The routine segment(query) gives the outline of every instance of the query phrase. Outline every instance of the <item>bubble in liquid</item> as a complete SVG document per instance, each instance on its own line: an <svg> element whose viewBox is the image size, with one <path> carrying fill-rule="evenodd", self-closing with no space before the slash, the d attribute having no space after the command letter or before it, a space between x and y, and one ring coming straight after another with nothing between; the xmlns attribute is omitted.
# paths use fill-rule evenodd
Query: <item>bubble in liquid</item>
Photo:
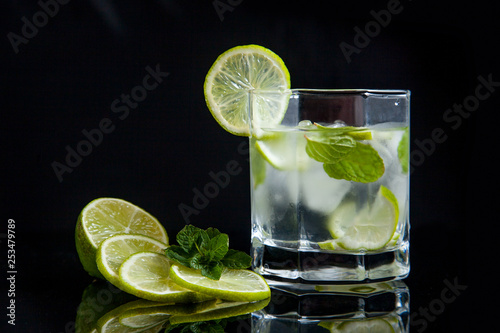
<svg viewBox="0 0 500 333"><path fill-rule="evenodd" d="M313 124L310 120L303 120L299 122L298 125L299 128L308 128L314 125Z"/></svg>
<svg viewBox="0 0 500 333"><path fill-rule="evenodd" d="M340 127L344 127L348 125L343 121L341 120L335 120L334 123L327 127L339 128Z"/></svg>

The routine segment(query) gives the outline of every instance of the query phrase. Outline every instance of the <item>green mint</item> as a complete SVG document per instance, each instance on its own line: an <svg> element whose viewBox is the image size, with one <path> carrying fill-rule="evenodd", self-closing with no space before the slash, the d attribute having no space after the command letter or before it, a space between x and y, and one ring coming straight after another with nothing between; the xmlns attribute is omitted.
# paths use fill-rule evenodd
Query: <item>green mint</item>
<svg viewBox="0 0 500 333"><path fill-rule="evenodd" d="M398 145L397 150L398 156L403 172L406 173L408 172L409 164L409 129L410 128L406 127L402 137Z"/></svg>
<svg viewBox="0 0 500 333"><path fill-rule="evenodd" d="M168 258L180 264L194 269L201 270L201 275L215 280L219 280L224 268L243 269L250 267L251 263L251 257L247 254L240 251L229 249L229 238L227 234L221 232L215 228L209 228L204 230L191 225L186 225L177 235L176 239L179 245L172 245L166 249L166 254Z"/></svg>
<svg viewBox="0 0 500 333"><path fill-rule="evenodd" d="M337 179L344 179L350 181L365 183L373 182L382 176L385 171L385 167L382 159L374 148L369 145L357 142L356 147L352 149L351 153L341 160L336 163L324 163L324 171L331 177Z"/></svg>
<svg viewBox="0 0 500 333"><path fill-rule="evenodd" d="M317 125L319 131L311 135L306 135L307 142L306 147L306 151L309 157L324 164L324 170L332 178L365 183L374 182L383 175L385 171L385 167L382 159L374 148L357 140L371 139L371 132L362 127L353 127L349 126L334 128Z"/></svg>

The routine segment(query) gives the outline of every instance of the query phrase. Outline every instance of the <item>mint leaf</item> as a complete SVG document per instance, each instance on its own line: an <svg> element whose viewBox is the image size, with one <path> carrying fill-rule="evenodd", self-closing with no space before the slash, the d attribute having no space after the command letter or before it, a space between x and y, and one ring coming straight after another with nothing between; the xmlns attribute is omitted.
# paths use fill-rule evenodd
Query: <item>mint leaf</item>
<svg viewBox="0 0 500 333"><path fill-rule="evenodd" d="M225 256L229 249L229 239L227 234L219 234L210 240L208 250L210 254L210 258L213 260L219 260L223 258Z"/></svg>
<svg viewBox="0 0 500 333"><path fill-rule="evenodd" d="M400 162L402 169L403 172L406 173L408 172L409 164L409 129L407 126L399 143L397 148L398 158Z"/></svg>
<svg viewBox="0 0 500 333"><path fill-rule="evenodd" d="M342 135L328 136L321 135L317 136L306 136L307 141L306 148L306 152L310 158L323 163L335 163L339 161L349 154L356 145L356 141L351 137L347 135Z"/></svg>
<svg viewBox="0 0 500 333"><path fill-rule="evenodd" d="M176 245L170 245L165 251L167 257L171 260L179 263L182 265L190 267L190 265L191 255L187 252L181 247Z"/></svg>
<svg viewBox="0 0 500 333"><path fill-rule="evenodd" d="M205 230L187 224L177 235L176 239L179 245L172 245L165 250L166 254L169 259L189 268L200 270L202 275L215 280L219 280L224 268L248 268L252 258L243 252L229 249L229 238L227 234L221 232L215 228L209 228Z"/></svg>
<svg viewBox="0 0 500 333"><path fill-rule="evenodd" d="M199 235L202 230L198 228L191 225L187 225L177 234L176 239L177 241L181 247L187 250L191 249L198 239Z"/></svg>
<svg viewBox="0 0 500 333"><path fill-rule="evenodd" d="M213 261L201 267L201 274L204 276L214 280L219 280L221 276L224 267L222 263L219 261Z"/></svg>
<svg viewBox="0 0 500 333"><path fill-rule="evenodd" d="M355 148L347 156L336 163L324 163L324 171L331 177L337 179L343 179L363 183L374 182L383 175L385 171L385 167L382 159L374 148L369 145L357 142Z"/></svg>
<svg viewBox="0 0 500 333"><path fill-rule="evenodd" d="M241 251L230 249L221 261L224 265L225 267L235 269L245 269L250 267L251 265L252 258L247 254Z"/></svg>

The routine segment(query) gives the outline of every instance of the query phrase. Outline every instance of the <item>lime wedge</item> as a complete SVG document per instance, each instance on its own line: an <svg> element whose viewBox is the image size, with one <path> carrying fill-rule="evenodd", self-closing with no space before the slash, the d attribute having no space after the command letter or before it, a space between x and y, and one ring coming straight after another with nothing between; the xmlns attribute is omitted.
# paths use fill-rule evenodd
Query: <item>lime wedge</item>
<svg viewBox="0 0 500 333"><path fill-rule="evenodd" d="M220 299L231 301L245 301L250 302L269 298L271 293L268 285L263 277L253 271L241 269L228 269L224 270L219 280L215 280L202 276L199 270L197 270L178 265L172 265L170 272L170 278L179 285L189 289L216 297Z"/></svg>
<svg viewBox="0 0 500 333"><path fill-rule="evenodd" d="M153 252L139 252L128 257L121 265L119 269L119 273L120 287L125 291L131 294L144 299L161 302L172 302L177 303L198 302L215 298L214 297L198 293L181 287L175 283L169 278L170 262L165 255Z"/></svg>
<svg viewBox="0 0 500 333"><path fill-rule="evenodd" d="M119 269L123 262L130 256L135 253L147 251L162 253L167 246L167 245L157 240L147 236L136 234L119 234L111 237L102 242L98 249L96 257L97 266L102 275L110 282L117 287L121 289L123 288L122 284L119 278Z"/></svg>
<svg viewBox="0 0 500 333"><path fill-rule="evenodd" d="M387 187L381 186L372 204L364 206L360 211L357 211L355 203L350 201L344 202L335 210L330 218L328 227L332 237L336 239L336 244L345 249L350 250L375 250L380 249L387 245L392 239L397 227L399 215L399 210L397 200L393 193Z"/></svg>
<svg viewBox="0 0 500 333"><path fill-rule="evenodd" d="M290 88L290 75L284 63L279 56L266 48L256 45L247 45L231 48L219 56L210 69L205 79L204 88L205 99L208 107L216 121L227 131L233 134L243 136L250 136L251 126L253 135L260 136L259 128L279 124L285 115L289 96L280 92ZM253 90L263 90L277 93L263 94L252 103L252 115L250 115L249 94Z"/></svg>
<svg viewBox="0 0 500 333"><path fill-rule="evenodd" d="M168 245L168 237L166 231L156 218L147 212L131 203L121 199L111 198L100 198L92 201L84 207L79 216L77 222L75 234L75 238L76 248L81 262L85 270L94 277L103 278L96 265L96 253L98 248L102 241L113 235L121 233L131 233L142 234L156 239Z"/></svg>

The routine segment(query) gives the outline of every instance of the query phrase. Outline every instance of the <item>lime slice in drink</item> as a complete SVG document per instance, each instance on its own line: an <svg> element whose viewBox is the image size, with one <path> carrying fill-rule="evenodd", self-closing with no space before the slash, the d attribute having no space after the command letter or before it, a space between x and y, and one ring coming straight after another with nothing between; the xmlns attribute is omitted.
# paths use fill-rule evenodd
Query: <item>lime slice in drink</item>
<svg viewBox="0 0 500 333"><path fill-rule="evenodd" d="M121 199L111 198L100 198L92 201L84 207L79 216L77 222L75 234L75 238L76 248L81 262L85 270L94 277L103 278L96 265L96 253L98 248L102 241L113 235L121 233L132 233L141 234L155 238L163 243L168 244L168 236L163 226L159 223L157 219L147 212L131 203Z"/></svg>
<svg viewBox="0 0 500 333"><path fill-rule="evenodd" d="M288 103L288 94L281 93L290 88L290 75L284 63L279 56L266 48L256 45L245 45L229 49L218 57L207 74L204 85L204 91L206 103L214 118L224 129L233 134L243 136L250 136L250 127L253 127L252 132L257 138L263 134L259 129L263 127L270 127L280 123L285 114ZM259 96L252 105L252 115L249 115L249 92L253 90L264 90L270 92Z"/></svg>
<svg viewBox="0 0 500 333"><path fill-rule="evenodd" d="M231 301L246 301L248 302L260 300L270 297L270 289L264 278L258 274L252 271L243 269L228 269L224 270L219 280L215 280L202 276L200 270L197 270L178 265L172 265L170 273L170 278L179 285L186 288L202 293L214 296L220 299Z"/></svg>
<svg viewBox="0 0 500 333"><path fill-rule="evenodd" d="M274 132L274 135L265 137L255 142L256 149L270 165L279 170L305 170L311 160L308 156L305 149L307 141L304 139L303 133L297 132L290 132L284 131L282 132Z"/></svg>
<svg viewBox="0 0 500 333"><path fill-rule="evenodd" d="M121 290L123 287L119 278L119 269L123 262L131 255L139 252L148 251L152 252L163 253L167 245L157 240L147 236L136 234L119 234L111 237L102 242L98 249L96 257L97 266L102 275L110 282Z"/></svg>
<svg viewBox="0 0 500 333"><path fill-rule="evenodd" d="M387 187L381 186L372 204L364 206L361 210L357 211L355 203L349 201L342 204L334 211L329 221L329 230L332 236L337 240L336 243L341 247L348 250L376 250L382 248L391 241L396 230L399 216L399 210L397 200L393 193Z"/></svg>
<svg viewBox="0 0 500 333"><path fill-rule="evenodd" d="M197 302L215 298L212 296L201 294L179 286L169 278L170 262L167 257L163 254L152 252L139 252L128 257L120 266L119 271L120 288L131 294L144 299L161 302L172 302L176 303Z"/></svg>

